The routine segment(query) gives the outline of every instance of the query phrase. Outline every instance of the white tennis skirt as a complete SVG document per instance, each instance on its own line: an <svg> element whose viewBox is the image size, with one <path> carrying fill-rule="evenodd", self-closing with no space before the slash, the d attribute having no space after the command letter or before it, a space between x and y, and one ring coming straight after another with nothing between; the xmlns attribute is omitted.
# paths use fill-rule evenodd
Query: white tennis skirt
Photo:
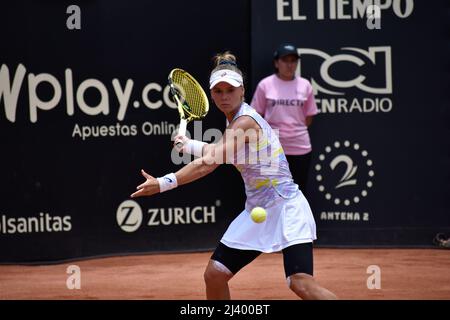
<svg viewBox="0 0 450 320"><path fill-rule="evenodd" d="M316 232L316 224L308 202L300 190L298 195L291 199L285 199L281 198L268 208L264 208L268 214L266 220L261 223L256 223L251 219L250 212L246 210L242 211L231 223L220 241L227 246L232 248L244 250L255 250L267 253L279 251L291 245L311 242L317 239Z"/></svg>

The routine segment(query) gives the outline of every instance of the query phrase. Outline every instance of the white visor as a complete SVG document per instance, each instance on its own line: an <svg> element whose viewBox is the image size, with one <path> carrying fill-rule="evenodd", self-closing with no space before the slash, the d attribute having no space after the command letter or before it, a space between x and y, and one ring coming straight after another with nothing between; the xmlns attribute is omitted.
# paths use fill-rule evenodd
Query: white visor
<svg viewBox="0 0 450 320"><path fill-rule="evenodd" d="M220 82L224 82L228 83L234 87L239 87L243 85L243 80L242 76L238 73L234 71L225 69L223 69L215 72L211 75L210 80L210 89L211 89Z"/></svg>

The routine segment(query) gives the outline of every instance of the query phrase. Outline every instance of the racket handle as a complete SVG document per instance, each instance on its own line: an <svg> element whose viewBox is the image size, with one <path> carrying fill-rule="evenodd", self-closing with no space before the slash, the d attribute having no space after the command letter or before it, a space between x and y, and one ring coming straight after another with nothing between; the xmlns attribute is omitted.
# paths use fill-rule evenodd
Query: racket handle
<svg viewBox="0 0 450 320"><path fill-rule="evenodd" d="M181 135L185 136L186 132L187 125L187 121L185 119L181 119L180 122L178 134Z"/></svg>
<svg viewBox="0 0 450 320"><path fill-rule="evenodd" d="M187 121L185 119L181 119L180 122L178 133L178 135L180 135L185 136L186 132L187 125ZM180 149L183 147L183 143L182 142L178 142L177 144L176 142L176 146Z"/></svg>

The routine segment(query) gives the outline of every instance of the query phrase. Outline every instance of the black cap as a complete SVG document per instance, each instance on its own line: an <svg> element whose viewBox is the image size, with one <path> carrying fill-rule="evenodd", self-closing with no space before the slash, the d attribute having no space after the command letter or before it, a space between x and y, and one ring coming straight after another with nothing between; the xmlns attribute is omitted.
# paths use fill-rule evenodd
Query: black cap
<svg viewBox="0 0 450 320"><path fill-rule="evenodd" d="M295 46L291 44L283 44L278 47L278 48L274 53L274 59L278 59L285 56L289 55L293 55L299 58L299 56L297 50Z"/></svg>

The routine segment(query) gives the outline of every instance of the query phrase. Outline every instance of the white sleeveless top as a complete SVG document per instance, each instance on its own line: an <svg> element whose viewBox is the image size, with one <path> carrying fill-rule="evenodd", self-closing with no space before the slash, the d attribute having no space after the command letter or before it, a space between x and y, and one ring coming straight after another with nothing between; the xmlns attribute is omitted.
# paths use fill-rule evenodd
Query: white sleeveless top
<svg viewBox="0 0 450 320"><path fill-rule="evenodd" d="M237 153L232 162L240 172L245 184L245 189L247 198L244 211L232 222L223 237L221 242L230 247L245 250L256 250L264 252L278 251L293 244L310 242L316 239L316 228L313 216L307 201L299 189L298 185L294 183L289 169L289 165L276 133L264 119L251 107L244 102L232 120L242 116L248 116L255 120L262 130L262 135L257 142L245 144ZM265 208L267 215L266 221L258 224L252 221L250 217L251 210L256 206Z"/></svg>

